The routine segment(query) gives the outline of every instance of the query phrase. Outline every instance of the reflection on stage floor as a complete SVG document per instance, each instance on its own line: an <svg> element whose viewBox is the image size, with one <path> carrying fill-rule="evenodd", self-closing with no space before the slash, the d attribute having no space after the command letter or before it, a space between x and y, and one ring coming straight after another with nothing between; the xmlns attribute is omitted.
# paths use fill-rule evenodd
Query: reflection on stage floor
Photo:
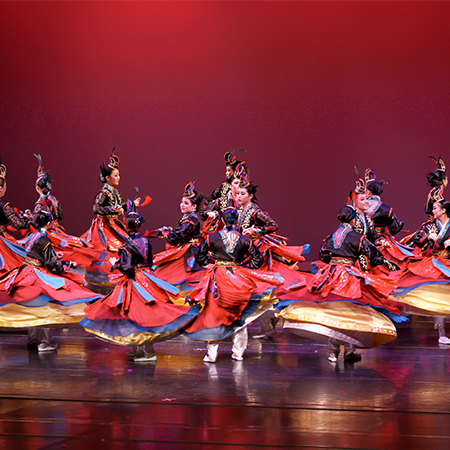
<svg viewBox="0 0 450 450"><path fill-rule="evenodd" d="M58 330L53 340L59 344L57 353L40 354L26 349L26 338L24 334L6 332L1 334L2 348L0 355L0 449L146 449L265 449L288 448L311 449L378 449L439 450L450 448L450 347L439 346L431 320L414 318L412 322L399 325L397 339L385 346L362 351L363 359L357 363L346 363L340 358L337 364L328 363L326 345L289 334L278 328L272 338L260 341L251 338L243 362L231 360L231 342L220 344L217 364L204 363L205 344L181 337L154 345L159 359L154 363L138 364L126 357L127 348L105 343L85 333L82 329ZM259 330L258 325L251 325L250 336Z"/></svg>

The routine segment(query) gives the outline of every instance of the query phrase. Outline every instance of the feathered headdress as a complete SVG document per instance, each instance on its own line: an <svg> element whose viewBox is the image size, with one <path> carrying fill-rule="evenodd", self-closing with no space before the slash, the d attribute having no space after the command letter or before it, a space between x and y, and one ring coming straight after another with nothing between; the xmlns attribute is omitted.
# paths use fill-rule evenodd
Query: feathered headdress
<svg viewBox="0 0 450 450"><path fill-rule="evenodd" d="M437 167L435 171L427 173L427 183L432 187L442 186L444 190L448 183L445 164L441 157L437 159L431 156L429 157L436 162Z"/></svg>
<svg viewBox="0 0 450 450"><path fill-rule="evenodd" d="M246 152L246 150L242 148L236 149L234 149L234 142L231 149L231 152L226 152L224 155L225 164L232 167L235 167L241 162L237 160L236 155L237 152L242 151Z"/></svg>
<svg viewBox="0 0 450 450"><path fill-rule="evenodd" d="M110 159L110 163L107 165L112 169L118 169L119 167L120 160L118 156L116 154L115 156L115 151L116 147L114 147L111 154Z"/></svg>
<svg viewBox="0 0 450 450"><path fill-rule="evenodd" d="M43 166L42 159L40 154L34 154L38 161L37 177L36 184L43 189L44 188L51 189L51 186L52 180L50 176L45 170Z"/></svg>
<svg viewBox="0 0 450 450"><path fill-rule="evenodd" d="M383 191L383 186L384 184L388 184L387 181L383 180L378 180L375 173L372 169L369 168L365 170L365 188L371 192L375 195L381 195Z"/></svg>
<svg viewBox="0 0 450 450"><path fill-rule="evenodd" d="M193 180L188 183L185 187L183 195L183 197L188 198L192 198L196 195L195 186L196 185L194 185L197 178L197 176L195 176Z"/></svg>

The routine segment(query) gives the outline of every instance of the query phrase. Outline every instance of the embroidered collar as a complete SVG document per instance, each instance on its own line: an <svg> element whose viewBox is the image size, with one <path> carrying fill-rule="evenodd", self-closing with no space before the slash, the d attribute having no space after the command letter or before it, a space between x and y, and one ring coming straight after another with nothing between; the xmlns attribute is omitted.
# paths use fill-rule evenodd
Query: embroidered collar
<svg viewBox="0 0 450 450"><path fill-rule="evenodd" d="M236 233L227 233L223 231L220 231L219 234L220 234L225 247L225 249L227 253L232 254L236 246L239 239L239 233L235 232Z"/></svg>
<svg viewBox="0 0 450 450"><path fill-rule="evenodd" d="M347 235L352 229L351 225L347 223L343 224L341 224L338 229L334 232L332 236L333 244L334 248L336 249L341 247L344 240Z"/></svg>
<svg viewBox="0 0 450 450"><path fill-rule="evenodd" d="M438 228L439 231L440 229L438 236L438 240L440 243L447 233L448 230L450 226L450 221L448 218L447 221L446 221L443 226L439 221L440 220L435 220L435 222Z"/></svg>

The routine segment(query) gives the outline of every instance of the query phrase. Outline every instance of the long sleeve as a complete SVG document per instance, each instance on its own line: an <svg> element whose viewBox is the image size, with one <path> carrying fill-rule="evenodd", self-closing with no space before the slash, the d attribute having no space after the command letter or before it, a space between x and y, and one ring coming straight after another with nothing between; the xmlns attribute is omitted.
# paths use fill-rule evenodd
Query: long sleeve
<svg viewBox="0 0 450 450"><path fill-rule="evenodd" d="M250 256L250 260L247 266L253 269L257 269L261 267L264 261L264 256L250 241L250 246L248 252Z"/></svg>
<svg viewBox="0 0 450 450"><path fill-rule="evenodd" d="M48 240L42 252L43 258L43 266L52 273L56 274L60 274L63 270L63 266L61 261L56 254L53 246Z"/></svg>
<svg viewBox="0 0 450 450"><path fill-rule="evenodd" d="M258 209L255 214L254 218L254 222L256 229L258 235L264 235L278 230L278 224L272 219L268 213Z"/></svg>
<svg viewBox="0 0 450 450"><path fill-rule="evenodd" d="M393 212L391 208L390 220L390 225L389 223L388 227L390 234L394 235L398 233L402 230L404 226L404 222L399 220L395 214Z"/></svg>
<svg viewBox="0 0 450 450"><path fill-rule="evenodd" d="M8 223L17 229L25 229L29 227L29 219L25 218L26 217L21 217L16 213L14 209L10 204L11 203L5 203L3 206L3 211L8 221Z"/></svg>
<svg viewBox="0 0 450 450"><path fill-rule="evenodd" d="M94 201L93 208L93 214L101 216L118 216L118 209L121 205L121 198L117 205L110 205L109 198L102 189L97 195Z"/></svg>
<svg viewBox="0 0 450 450"><path fill-rule="evenodd" d="M124 247L122 247L119 252L120 258L119 266L119 270L126 275L133 279L135 278L135 268L133 262L133 258L130 252Z"/></svg>
<svg viewBox="0 0 450 450"><path fill-rule="evenodd" d="M210 250L209 241L209 237L202 242L200 246L193 248L193 252L195 257L197 261L200 266L205 266L210 263L210 258L209 254Z"/></svg>
<svg viewBox="0 0 450 450"><path fill-rule="evenodd" d="M173 230L167 235L167 241L172 245L177 245L181 243L185 243L189 241L191 237L192 233L194 229L194 224L189 221L183 221Z"/></svg>

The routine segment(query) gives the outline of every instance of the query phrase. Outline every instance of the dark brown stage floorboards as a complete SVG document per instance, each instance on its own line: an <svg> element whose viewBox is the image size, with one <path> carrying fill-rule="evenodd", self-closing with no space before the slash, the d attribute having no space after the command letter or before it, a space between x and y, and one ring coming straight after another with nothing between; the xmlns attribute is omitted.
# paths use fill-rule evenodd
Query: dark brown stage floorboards
<svg viewBox="0 0 450 450"><path fill-rule="evenodd" d="M181 337L155 346L158 356L158 363L136 364L125 357L126 348L104 343L78 329L57 332L54 341L60 345L56 354L41 354L26 350L26 338L23 334L1 333L2 345L0 356L0 449L95 449L166 449L171 450L214 449L247 450L289 448L298 449L380 449L437 450L450 449L450 348L440 347L431 321L421 320L399 326L399 337L388 345L363 351L363 361L347 365L340 359L337 365L329 364L325 345L285 333L278 327L274 338L262 342L251 339L243 363L230 359L230 342L222 343L217 364L203 363L204 344ZM249 333L258 331L258 327L252 326Z"/></svg>

